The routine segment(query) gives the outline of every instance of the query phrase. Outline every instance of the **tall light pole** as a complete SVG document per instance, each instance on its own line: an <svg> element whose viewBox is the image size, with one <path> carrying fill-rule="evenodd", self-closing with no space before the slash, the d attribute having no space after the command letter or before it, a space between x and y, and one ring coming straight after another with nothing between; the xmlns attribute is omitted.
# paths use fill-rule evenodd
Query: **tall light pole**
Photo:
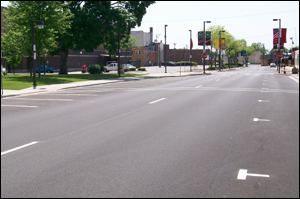
<svg viewBox="0 0 300 199"><path fill-rule="evenodd" d="M175 63L175 49L176 43L172 43L174 44L174 51L173 60Z"/></svg>
<svg viewBox="0 0 300 199"><path fill-rule="evenodd" d="M36 89L36 72L35 67L36 53L35 36L34 27L34 23L36 23L38 28L41 29L43 29L44 25L44 22L39 20L32 20L32 35L33 51L33 89ZM40 67L38 67L39 69L39 74L40 72Z"/></svg>
<svg viewBox="0 0 300 199"><path fill-rule="evenodd" d="M281 38L281 19L273 19L273 21L279 21L279 43L277 44L278 52L279 54L280 52ZM277 62L279 66L277 67L279 68L278 71L280 74L280 61L277 56Z"/></svg>
<svg viewBox="0 0 300 199"><path fill-rule="evenodd" d="M264 66L264 61L265 63L264 57L265 49L265 45L263 43L263 62L262 66Z"/></svg>
<svg viewBox="0 0 300 199"><path fill-rule="evenodd" d="M203 53L206 53L205 44L206 46L206 38L205 27L205 23L211 23L211 21L204 21L203 24L204 33L203 31L204 36L203 34L203 41L204 39L203 44ZM203 73L205 73L205 59L203 59Z"/></svg>
<svg viewBox="0 0 300 199"><path fill-rule="evenodd" d="M167 73L167 68L166 61L167 63L166 58L166 27L169 25L165 25L165 40L164 53L165 56L164 57L165 62L164 60L165 68L165 73Z"/></svg>
<svg viewBox="0 0 300 199"><path fill-rule="evenodd" d="M221 61L220 57L222 56L220 56L221 48L221 32L225 32L225 30L221 30L223 31L219 31L219 72L220 70L220 63Z"/></svg>
<svg viewBox="0 0 300 199"><path fill-rule="evenodd" d="M192 55L191 52L192 48L191 44L192 46L192 41L191 37L192 33L192 30L189 30L190 34L190 53L189 57L190 65L190 71L192 71L192 66L191 61Z"/></svg>

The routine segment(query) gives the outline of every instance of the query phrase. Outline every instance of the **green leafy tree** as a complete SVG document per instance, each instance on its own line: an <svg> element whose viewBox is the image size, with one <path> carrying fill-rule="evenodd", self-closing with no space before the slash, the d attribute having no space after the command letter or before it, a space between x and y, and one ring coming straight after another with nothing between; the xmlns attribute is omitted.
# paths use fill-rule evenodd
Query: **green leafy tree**
<svg viewBox="0 0 300 199"><path fill-rule="evenodd" d="M264 44L263 44L260 42L256 43L252 43L251 46L252 47L256 50L254 51L259 51L263 54L268 54L268 49L265 49Z"/></svg>
<svg viewBox="0 0 300 199"><path fill-rule="evenodd" d="M238 58L242 50L245 50L245 41L243 40L235 40L229 43L229 47L227 48L230 48L230 57L233 58L234 63L236 63L237 65L238 59Z"/></svg>
<svg viewBox="0 0 300 199"><path fill-rule="evenodd" d="M11 4L3 11L5 28L4 26L4 33L1 34L1 46L6 56L5 59L13 66L18 66L17 62L21 61L22 57L27 56L32 57L33 53L32 40L32 20L40 20L44 22L44 28L37 30L36 28L36 24L34 24L35 30L35 39L36 51L38 60L37 63L39 63L39 58L42 53L48 53L55 50L57 47L55 39L56 39L57 33L64 34L70 26L70 22L67 18L71 16L67 11L68 10L63 11L64 7L68 4L57 1L10 1Z"/></svg>
<svg viewBox="0 0 300 199"><path fill-rule="evenodd" d="M67 60L69 49L77 51L84 49L87 52L91 52L101 44L108 51L110 55L116 55L118 47L118 38L128 38L130 34L130 30L137 25L140 26L143 17L146 13L146 8L156 1L118 1L113 3L109 1L71 1L67 8L70 9L73 15L71 21L73 22L70 30L66 34L60 35L57 41L60 50L52 54L61 54L60 74L67 74Z"/></svg>

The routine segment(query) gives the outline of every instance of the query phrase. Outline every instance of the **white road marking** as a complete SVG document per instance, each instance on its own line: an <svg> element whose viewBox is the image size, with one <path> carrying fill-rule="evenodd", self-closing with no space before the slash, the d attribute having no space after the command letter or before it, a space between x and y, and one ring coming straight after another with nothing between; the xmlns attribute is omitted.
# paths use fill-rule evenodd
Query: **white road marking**
<svg viewBox="0 0 300 199"><path fill-rule="evenodd" d="M203 86L201 85L200 85L194 88L199 88Z"/></svg>
<svg viewBox="0 0 300 199"><path fill-rule="evenodd" d="M1 103L1 106L7 106L14 107L18 107L31 108L36 108L39 106L34 106L20 105L2 105Z"/></svg>
<svg viewBox="0 0 300 199"><path fill-rule="evenodd" d="M299 83L299 80L296 79L290 76L288 77L290 78L298 83Z"/></svg>
<svg viewBox="0 0 300 199"><path fill-rule="evenodd" d="M161 98L161 99L154 101L153 101L148 104L152 104L166 99L167 98Z"/></svg>
<svg viewBox="0 0 300 199"><path fill-rule="evenodd" d="M13 98L16 99L31 100L41 100L44 101L42 100L47 101L73 101L73 99L42 99L28 98Z"/></svg>
<svg viewBox="0 0 300 199"><path fill-rule="evenodd" d="M67 93L60 93L62 94L58 93L53 94L55 93L50 94L53 95L70 95L77 96L75 95L80 96L98 96L100 95L90 94L81 94Z"/></svg>
<svg viewBox="0 0 300 199"><path fill-rule="evenodd" d="M37 142L39 141L34 141L32 142L31 142L27 144L14 148L3 152L1 152L1 156L8 153L21 149L25 147L27 147L31 145L39 143Z"/></svg>
<svg viewBox="0 0 300 199"><path fill-rule="evenodd" d="M269 100L258 100L258 102L269 102Z"/></svg>
<svg viewBox="0 0 300 199"><path fill-rule="evenodd" d="M243 169L240 169L238 173L237 179L240 180L246 180L247 175L248 176L261 177L270 177L269 175L259 174L255 174L247 173L247 170Z"/></svg>
<svg viewBox="0 0 300 199"><path fill-rule="evenodd" d="M254 118L253 121L269 121L271 120L264 119Z"/></svg>

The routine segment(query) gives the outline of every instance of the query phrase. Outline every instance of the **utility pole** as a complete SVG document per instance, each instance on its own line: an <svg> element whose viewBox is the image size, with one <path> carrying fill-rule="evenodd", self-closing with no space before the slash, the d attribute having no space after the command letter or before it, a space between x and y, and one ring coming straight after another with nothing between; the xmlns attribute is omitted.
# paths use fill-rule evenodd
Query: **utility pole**
<svg viewBox="0 0 300 199"><path fill-rule="evenodd" d="M160 35L161 34L156 34L156 37L155 42L157 43L156 47L157 48L156 51L157 52L157 50L159 55L160 47L160 44L158 42L158 40L157 40ZM157 60L159 65L159 56L158 57L158 61L156 58L156 62ZM157 55L157 53L155 54ZM156 56L156 57L157 57L158 56Z"/></svg>
<svg viewBox="0 0 300 199"><path fill-rule="evenodd" d="M205 27L205 23L211 23L211 21L204 21L203 24L203 30L204 28L203 35L203 53L206 53L205 44L206 46L206 36ZM205 57L203 60L203 72L205 75Z"/></svg>
<svg viewBox="0 0 300 199"><path fill-rule="evenodd" d="M191 37L192 33L192 30L188 30L190 31L190 51L189 55L190 67L190 71L192 71L191 57L192 57L191 51L192 49L192 41Z"/></svg>
<svg viewBox="0 0 300 199"><path fill-rule="evenodd" d="M176 43L172 43L174 44L174 56L173 60L175 63L175 49Z"/></svg>
<svg viewBox="0 0 300 199"><path fill-rule="evenodd" d="M167 64L166 55L166 27L169 25L165 25L165 40L164 53L165 54L164 59L165 69L165 73L167 73L167 67L166 62Z"/></svg>

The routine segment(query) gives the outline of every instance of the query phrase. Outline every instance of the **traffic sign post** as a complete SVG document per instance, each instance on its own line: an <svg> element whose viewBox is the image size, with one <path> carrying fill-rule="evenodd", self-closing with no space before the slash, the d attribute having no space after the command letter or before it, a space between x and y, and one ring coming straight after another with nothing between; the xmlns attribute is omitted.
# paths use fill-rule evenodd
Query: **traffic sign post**
<svg viewBox="0 0 300 199"><path fill-rule="evenodd" d="M278 53L276 54L278 59L281 59L283 57L282 53Z"/></svg>

